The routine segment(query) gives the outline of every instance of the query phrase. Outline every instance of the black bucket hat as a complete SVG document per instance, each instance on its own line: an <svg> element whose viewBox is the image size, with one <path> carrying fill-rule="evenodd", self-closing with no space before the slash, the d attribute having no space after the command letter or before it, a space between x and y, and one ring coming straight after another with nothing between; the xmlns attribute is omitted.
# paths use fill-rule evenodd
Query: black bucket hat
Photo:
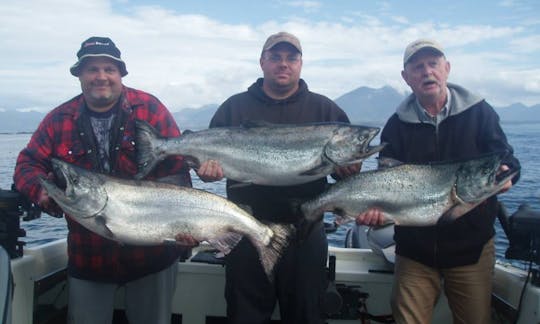
<svg viewBox="0 0 540 324"><path fill-rule="evenodd" d="M90 37L90 38L81 43L81 47L77 54L78 60L70 69L71 74L74 76L79 76L80 72L80 68L82 63L85 58L92 57L107 57L112 59L116 61L119 67L120 71L122 77L128 74L125 63L121 58L121 53L114 43L110 38L104 37Z"/></svg>

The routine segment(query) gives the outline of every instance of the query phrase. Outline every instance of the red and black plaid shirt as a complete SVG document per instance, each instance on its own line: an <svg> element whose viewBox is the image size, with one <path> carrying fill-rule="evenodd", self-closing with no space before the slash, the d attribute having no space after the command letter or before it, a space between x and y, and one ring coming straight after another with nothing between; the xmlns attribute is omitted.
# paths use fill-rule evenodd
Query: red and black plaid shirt
<svg viewBox="0 0 540 324"><path fill-rule="evenodd" d="M29 197L32 201L37 202L41 186L38 179L52 172L51 158L55 157L70 163L92 170L100 170L93 134L85 116L85 104L82 94L56 108L47 114L32 137L28 145L19 153L14 175L14 182L18 190ZM83 227L69 216L66 216L69 231L68 236L68 271L70 275L81 279L120 283L130 281L161 270L168 266L177 259L181 250L174 246L162 246L146 247L123 245L97 235ZM179 137L180 132L171 114L157 98L142 91L124 87L116 117L117 121L111 130L111 174L116 177L131 178L137 171L135 144L135 119L146 121L158 130L164 137ZM161 162L146 178L153 179L180 174L182 179L180 185L191 186L189 170L180 157L171 157Z"/></svg>

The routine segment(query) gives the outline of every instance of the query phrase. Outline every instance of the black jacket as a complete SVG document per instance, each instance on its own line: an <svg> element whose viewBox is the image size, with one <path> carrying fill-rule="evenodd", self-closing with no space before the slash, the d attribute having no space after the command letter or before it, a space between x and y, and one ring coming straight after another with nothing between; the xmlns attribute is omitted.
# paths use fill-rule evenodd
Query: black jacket
<svg viewBox="0 0 540 324"><path fill-rule="evenodd" d="M349 122L347 115L333 101L326 97L309 91L306 83L300 79L300 86L297 92L288 98L281 100L276 100L269 97L262 90L263 79L259 79L244 92L234 95L228 99L220 106L210 122L210 127L229 127L240 126L246 122L261 121L278 124L295 124L319 122ZM237 182L227 179L227 198L237 203L250 206L253 214L256 218L278 222L287 222L294 223L298 221L298 215L292 207L296 202L306 200L315 196L325 190L327 182L326 177L309 183L299 185L282 187L274 186L249 185L233 186Z"/></svg>
<svg viewBox="0 0 540 324"><path fill-rule="evenodd" d="M451 95L449 116L438 125L423 121L419 116L419 107L415 95L410 95L398 108L395 114L390 117L381 134L381 142L389 143L379 155L393 158L406 163L423 163L437 161L467 159L491 152L507 152L502 162L513 169L519 167L519 161L513 156L513 152L499 123L499 117L490 105L481 98L456 85L447 84ZM495 234L493 226L497 211L497 198L495 195L451 224L425 227L413 227L395 226L396 253L433 267L447 268L477 263L483 246ZM513 179L514 184L518 179L519 175Z"/></svg>

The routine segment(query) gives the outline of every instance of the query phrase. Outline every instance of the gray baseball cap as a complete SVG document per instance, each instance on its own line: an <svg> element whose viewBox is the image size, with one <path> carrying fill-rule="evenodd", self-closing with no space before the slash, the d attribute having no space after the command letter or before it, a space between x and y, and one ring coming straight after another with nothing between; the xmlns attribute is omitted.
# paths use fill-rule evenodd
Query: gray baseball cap
<svg viewBox="0 0 540 324"><path fill-rule="evenodd" d="M409 44L406 48L404 53L403 62L404 67L414 55L420 51L424 49L431 49L437 52L441 55L445 55L443 49L441 45L435 41L430 39L418 39Z"/></svg>
<svg viewBox="0 0 540 324"><path fill-rule="evenodd" d="M299 39L295 36L289 33L285 32L279 32L270 36L269 36L265 43L263 47L262 52L269 50L279 43L285 42L286 43L290 44L295 48L297 49L300 54L302 54L302 50Z"/></svg>

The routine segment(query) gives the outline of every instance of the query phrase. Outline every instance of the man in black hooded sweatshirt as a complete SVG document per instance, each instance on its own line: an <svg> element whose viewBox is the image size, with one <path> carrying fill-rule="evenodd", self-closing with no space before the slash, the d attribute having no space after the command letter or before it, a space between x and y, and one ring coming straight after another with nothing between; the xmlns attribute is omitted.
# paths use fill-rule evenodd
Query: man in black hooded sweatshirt
<svg viewBox="0 0 540 324"><path fill-rule="evenodd" d="M277 301L279 301L281 323L301 323L320 324L324 323L321 304L326 282L327 241L322 220L306 236L300 235L291 241L282 258L276 266L274 282L268 280L260 264L256 250L248 239L243 239L226 258L226 278L225 297L227 301L227 313L230 323L240 324L269 323ZM244 92L232 96L221 105L211 120L210 127L235 127L249 121L263 121L276 124L297 124L319 122L349 122L347 115L329 98L309 91L306 83L300 76L302 65L302 50L299 40L292 34L281 32L270 36L264 44L260 59L260 64L264 77L259 79ZM328 180L324 177L308 183L292 186L272 186L250 185L234 186L234 180L227 180L227 197L236 203L249 206L254 216L262 221L289 223L297 226L298 233L302 233L299 216L291 211L290 201L313 198L325 189ZM205 181L215 181L223 178L223 172L217 161L205 161L198 170L199 177ZM338 179L359 172L360 164L350 167L335 169Z"/></svg>

